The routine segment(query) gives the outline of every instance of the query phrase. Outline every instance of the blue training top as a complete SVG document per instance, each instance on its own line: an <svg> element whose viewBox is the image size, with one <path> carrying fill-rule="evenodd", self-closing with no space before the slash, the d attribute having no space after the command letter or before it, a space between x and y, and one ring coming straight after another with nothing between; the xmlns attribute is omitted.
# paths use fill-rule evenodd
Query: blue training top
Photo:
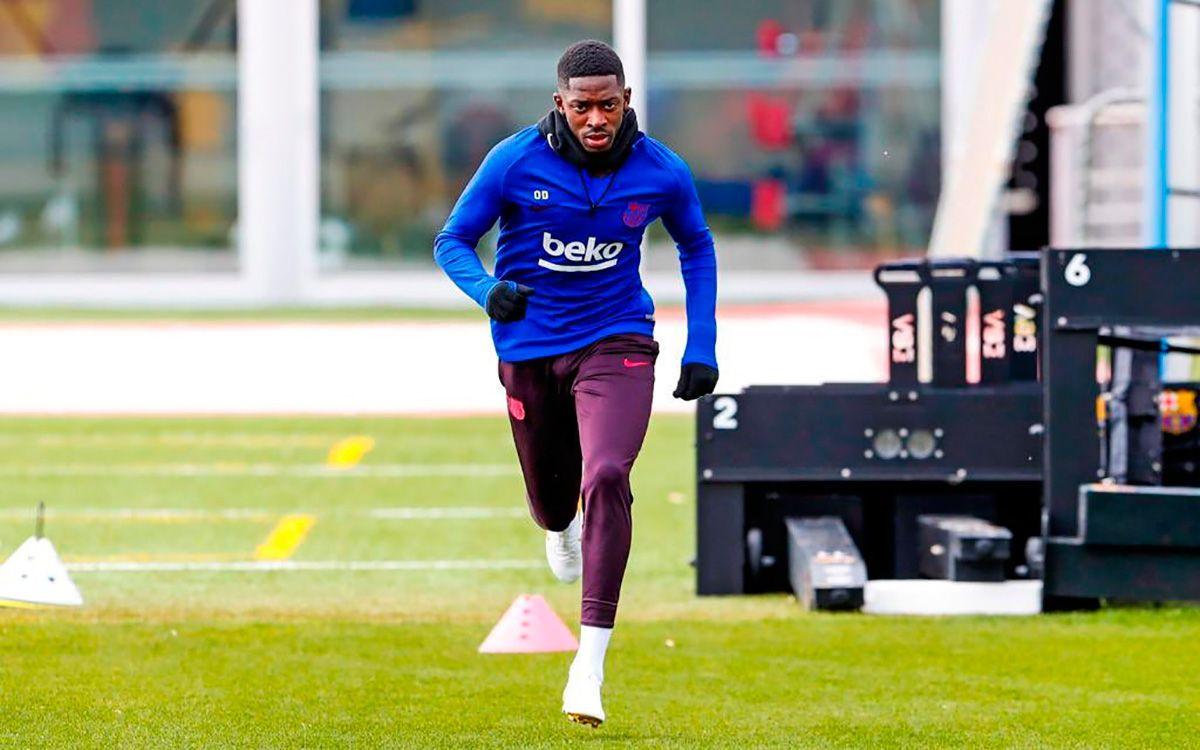
<svg viewBox="0 0 1200 750"><path fill-rule="evenodd" d="M715 352L716 263L712 237L704 219L690 171L681 158L655 139L640 133L626 159L615 172L597 178L558 155L532 125L503 140L490 151L460 197L434 244L434 258L456 285L483 307L497 280L521 283L534 289L523 321L491 324L496 353L505 361L521 361L572 352L611 334L653 334L654 305L640 278L641 243L646 227L659 217L677 245L686 292L688 338L683 360L717 367ZM499 218L495 276L486 273L474 246Z"/></svg>

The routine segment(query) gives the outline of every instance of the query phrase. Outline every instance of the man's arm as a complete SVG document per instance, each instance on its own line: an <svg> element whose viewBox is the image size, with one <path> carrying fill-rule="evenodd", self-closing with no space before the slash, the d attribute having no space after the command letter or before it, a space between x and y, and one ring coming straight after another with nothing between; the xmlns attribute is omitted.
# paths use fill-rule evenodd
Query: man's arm
<svg viewBox="0 0 1200 750"><path fill-rule="evenodd" d="M498 145L487 155L459 198L445 224L434 240L434 259L457 286L483 308L487 309L489 296L500 282L485 270L475 249L480 238L489 230L499 217L502 209L503 181L509 162Z"/></svg>
<svg viewBox="0 0 1200 750"><path fill-rule="evenodd" d="M712 235L705 221L692 177L685 165L680 164L678 174L680 188L677 200L662 217L663 224L676 243L685 287L688 336L682 362L685 367L689 364L699 364L717 370L715 351L716 333L715 307L716 301L716 260Z"/></svg>

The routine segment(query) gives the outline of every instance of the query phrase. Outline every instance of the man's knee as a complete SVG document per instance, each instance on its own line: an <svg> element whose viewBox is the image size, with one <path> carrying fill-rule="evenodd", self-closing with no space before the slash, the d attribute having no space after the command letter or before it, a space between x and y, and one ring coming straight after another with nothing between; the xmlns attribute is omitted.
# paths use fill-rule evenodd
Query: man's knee
<svg viewBox="0 0 1200 750"><path fill-rule="evenodd" d="M592 466L588 466L586 471L585 484L588 490L619 489L628 486L630 473L628 468L621 462L615 461L601 461Z"/></svg>
<svg viewBox="0 0 1200 750"><path fill-rule="evenodd" d="M545 530L556 532L560 532L566 529L575 517L577 510L578 497L571 499L572 500L547 504L529 502L531 515L538 526Z"/></svg>
<svg viewBox="0 0 1200 750"><path fill-rule="evenodd" d="M565 514L559 514L546 517L543 521L538 523L545 529L554 532L561 532L565 530L575 518L576 512L573 511L569 516Z"/></svg>

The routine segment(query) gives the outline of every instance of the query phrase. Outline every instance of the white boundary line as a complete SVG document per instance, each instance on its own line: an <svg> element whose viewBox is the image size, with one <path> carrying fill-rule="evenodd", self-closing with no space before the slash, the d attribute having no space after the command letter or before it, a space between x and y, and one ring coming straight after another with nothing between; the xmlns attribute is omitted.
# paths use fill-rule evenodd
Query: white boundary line
<svg viewBox="0 0 1200 750"><path fill-rule="evenodd" d="M368 561L285 561L201 562L109 562L65 563L70 573L95 572L294 572L327 571L394 571L401 572L473 570L518 570L539 568L545 565L544 561L518 560L390 560Z"/></svg>
<svg viewBox="0 0 1200 750"><path fill-rule="evenodd" d="M274 510L260 509L223 509L205 510L181 508L90 508L67 508L63 509L47 508L46 515L51 520L164 521L207 521L226 520L265 521L275 519L292 511L285 509ZM36 514L32 509L10 508L1 508L0 520L20 520L33 519Z"/></svg>
<svg viewBox="0 0 1200 750"><path fill-rule="evenodd" d="M515 463L509 464L387 464L337 468L314 464L224 463L198 464L133 464L117 465L95 464L56 464L0 465L0 478L79 477L276 477L350 478L493 477L520 475L519 467Z"/></svg>
<svg viewBox="0 0 1200 750"><path fill-rule="evenodd" d="M368 511L368 515L374 518L386 520L471 519L522 518L528 516L528 511L524 508L460 507L399 507L395 508L379 508Z"/></svg>
<svg viewBox="0 0 1200 750"><path fill-rule="evenodd" d="M451 506L358 508L354 510L333 509L327 514L309 509L262 509L240 508L205 510L182 508L107 508L93 507L83 508L47 509L47 517L52 520L161 521L269 521L291 513L303 512L325 518L334 518L363 515L380 520L454 520L524 518L529 513L523 508ZM0 520L32 520L36 514L32 509L14 508L0 508Z"/></svg>
<svg viewBox="0 0 1200 750"><path fill-rule="evenodd" d="M282 433L252 433L182 432L156 434L119 433L81 434L63 433L0 433L0 445L32 445L41 447L110 446L158 446L263 448L302 447L327 448L345 437L341 435L290 434Z"/></svg>

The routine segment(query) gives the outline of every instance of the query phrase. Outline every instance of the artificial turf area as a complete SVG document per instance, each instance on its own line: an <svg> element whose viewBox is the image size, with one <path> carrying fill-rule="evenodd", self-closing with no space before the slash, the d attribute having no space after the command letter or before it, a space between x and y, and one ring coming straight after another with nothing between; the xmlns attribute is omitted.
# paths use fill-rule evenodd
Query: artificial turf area
<svg viewBox="0 0 1200 750"><path fill-rule="evenodd" d="M6 555L31 533L36 502L47 503L46 533L67 562L94 566L71 572L87 603L78 610L0 610L0 748L167 747L293 748L312 747L1189 747L1200 743L1200 609L1127 609L1025 618L897 618L803 613L787 596L696 598L692 579L694 504L691 420L656 416L634 476L636 537L604 686L609 721L597 731L567 723L557 711L569 654L480 656L475 649L518 593L541 593L574 629L579 587L557 584L543 566L541 536L523 515L523 494L504 418L492 419L0 419L0 547ZM387 562L402 569L247 571L219 567L251 560L282 516L307 517L311 526L288 558L301 563ZM373 440L357 469L324 469L330 448L351 435ZM146 571L137 565L217 566L207 570ZM427 561L470 565L459 569L428 569Z"/></svg>

